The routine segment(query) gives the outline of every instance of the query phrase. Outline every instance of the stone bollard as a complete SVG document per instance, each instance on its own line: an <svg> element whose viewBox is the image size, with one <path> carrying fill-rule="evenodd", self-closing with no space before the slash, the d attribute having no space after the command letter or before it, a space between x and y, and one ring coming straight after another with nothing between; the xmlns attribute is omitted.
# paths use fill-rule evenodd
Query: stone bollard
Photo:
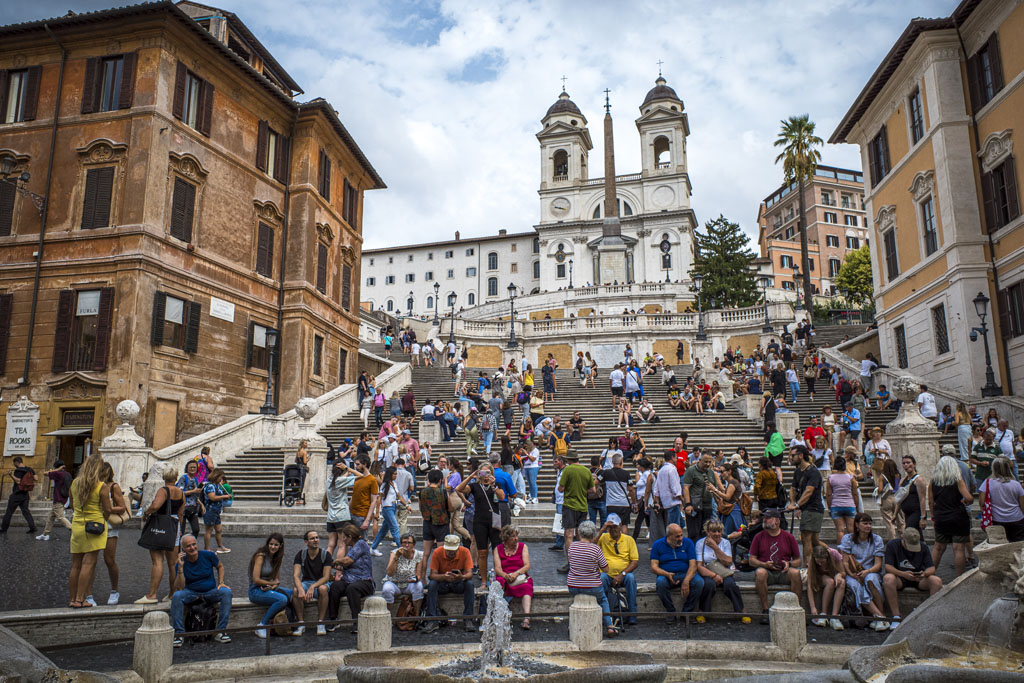
<svg viewBox="0 0 1024 683"><path fill-rule="evenodd" d="M762 398L762 394L745 394L742 398L740 409L748 419L759 423L761 422L760 411L760 406Z"/></svg>
<svg viewBox="0 0 1024 683"><path fill-rule="evenodd" d="M797 595L789 591L776 592L775 601L769 611L771 642L782 651L783 655L787 661L795 661L807 642L805 614Z"/></svg>
<svg viewBox="0 0 1024 683"><path fill-rule="evenodd" d="M579 594L575 596L569 611L569 627L570 641L581 651L595 650L599 647L603 638L603 616L601 608L594 597L590 595Z"/></svg>
<svg viewBox="0 0 1024 683"><path fill-rule="evenodd" d="M133 669L145 683L156 683L172 664L173 643L174 631L170 624L168 612L159 611L149 611L144 616L142 624L135 633L133 658Z"/></svg>
<svg viewBox="0 0 1024 683"><path fill-rule="evenodd" d="M392 629L391 614L383 597L377 596L372 596L365 599L357 618L358 627L357 644L357 650L365 652L373 652L390 650L392 639Z"/></svg>
<svg viewBox="0 0 1024 683"><path fill-rule="evenodd" d="M783 435L785 443L792 437L794 433L800 426L799 414L795 412L780 413L776 413L776 430Z"/></svg>
<svg viewBox="0 0 1024 683"><path fill-rule="evenodd" d="M921 416L916 404L916 398L920 391L920 385L909 376L899 376L892 383L891 392L903 402L897 417L886 425L885 436L891 445L893 458L897 463L906 455L912 455L916 460L916 470L923 478L930 479L940 456L939 433L934 422Z"/></svg>
<svg viewBox="0 0 1024 683"><path fill-rule="evenodd" d="M439 421L433 420L428 421L420 420L418 427L418 439L419 443L428 442L432 444L440 443L442 439L441 425Z"/></svg>

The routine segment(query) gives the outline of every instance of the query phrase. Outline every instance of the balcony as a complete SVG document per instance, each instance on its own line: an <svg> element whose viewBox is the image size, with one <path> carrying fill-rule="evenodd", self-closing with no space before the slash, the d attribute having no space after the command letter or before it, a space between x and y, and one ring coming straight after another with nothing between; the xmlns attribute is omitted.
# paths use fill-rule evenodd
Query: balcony
<svg viewBox="0 0 1024 683"><path fill-rule="evenodd" d="M553 178L553 182L564 182L568 181L568 175L554 175Z"/></svg>

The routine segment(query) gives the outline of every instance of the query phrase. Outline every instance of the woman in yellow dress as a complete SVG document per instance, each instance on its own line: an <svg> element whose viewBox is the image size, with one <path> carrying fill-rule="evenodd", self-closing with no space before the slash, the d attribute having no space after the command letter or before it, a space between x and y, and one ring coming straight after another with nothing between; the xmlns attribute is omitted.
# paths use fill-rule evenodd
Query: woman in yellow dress
<svg viewBox="0 0 1024 683"><path fill-rule="evenodd" d="M108 484L101 482L101 469L105 463L101 455L95 454L88 457L71 486L70 495L74 513L70 546L72 557L72 566L69 578L70 608L92 607L84 598L92 583L99 554L106 547L107 539L106 517L111 514L112 504Z"/></svg>

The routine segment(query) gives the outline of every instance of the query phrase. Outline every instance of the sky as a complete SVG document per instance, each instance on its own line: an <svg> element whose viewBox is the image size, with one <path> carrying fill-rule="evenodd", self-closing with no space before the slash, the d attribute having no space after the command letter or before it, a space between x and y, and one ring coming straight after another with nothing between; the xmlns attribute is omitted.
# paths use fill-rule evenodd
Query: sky
<svg viewBox="0 0 1024 683"><path fill-rule="evenodd" d="M756 243L757 205L782 183L774 143L782 118L807 113L817 125L817 135L826 140L911 18L949 16L957 0L828 0L567 2L563 0L523 1L308 0L298 3L275 0L212 0L205 3L235 12L306 92L299 99L326 98L389 188L366 193L363 219L364 249L451 239L457 229L464 238L530 230L539 219L540 120L564 86L588 120L594 144L590 167L601 174L604 88L611 89L617 174L640 171L640 143L634 120L660 69L682 100L689 119L688 172L693 187L692 206L701 224L721 214L740 224ZM5 2L0 2L0 24L113 7L117 0ZM859 169L861 160L855 145L824 145L821 163Z"/></svg>

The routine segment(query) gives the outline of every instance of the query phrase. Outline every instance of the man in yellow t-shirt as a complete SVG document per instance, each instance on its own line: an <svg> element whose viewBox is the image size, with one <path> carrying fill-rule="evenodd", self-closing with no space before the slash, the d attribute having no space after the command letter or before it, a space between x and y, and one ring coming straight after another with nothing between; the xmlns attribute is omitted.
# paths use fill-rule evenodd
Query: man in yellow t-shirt
<svg viewBox="0 0 1024 683"><path fill-rule="evenodd" d="M634 572L638 565L639 556L635 540L631 537L622 533L621 521L618 515L613 513L608 515L598 542L608 564L607 572L602 574L602 582L609 604L613 606L612 611L616 611L614 607L617 603L615 593L620 590L625 590L628 612L633 613L637 612L637 586ZM638 622L634 615L626 619L627 625L634 625Z"/></svg>

